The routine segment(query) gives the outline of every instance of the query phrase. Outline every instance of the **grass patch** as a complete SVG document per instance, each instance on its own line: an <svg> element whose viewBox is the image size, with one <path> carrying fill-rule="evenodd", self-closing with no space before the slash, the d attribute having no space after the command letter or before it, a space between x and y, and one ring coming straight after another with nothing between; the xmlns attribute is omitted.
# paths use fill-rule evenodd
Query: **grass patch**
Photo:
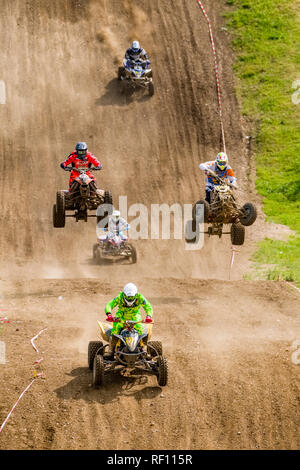
<svg viewBox="0 0 300 470"><path fill-rule="evenodd" d="M232 11L227 14L228 23L233 35L233 46L237 56L234 68L238 79L237 92L242 104L243 115L256 128L255 149L257 174L256 185L258 193L263 196L263 208L269 221L286 225L296 232L296 237L291 237L288 242L281 242L268 239L259 244L258 250L254 257L257 266L269 264L273 266L269 272L265 272L266 277L282 275L290 278L300 284L300 108L300 104L293 104L292 97L300 99L300 93L296 96L297 90L292 88L294 82L300 79L300 39L299 0L227 0L227 4L233 6Z"/></svg>

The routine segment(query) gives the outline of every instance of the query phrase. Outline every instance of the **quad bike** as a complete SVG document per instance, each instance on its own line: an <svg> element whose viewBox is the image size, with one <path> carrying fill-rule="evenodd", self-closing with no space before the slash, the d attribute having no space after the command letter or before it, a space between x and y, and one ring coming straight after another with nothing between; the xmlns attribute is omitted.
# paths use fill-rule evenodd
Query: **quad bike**
<svg viewBox="0 0 300 470"><path fill-rule="evenodd" d="M148 68L147 61L138 60L133 62L134 61L123 59L123 66L118 68L118 78L121 82L121 93L124 93L128 90L134 90L140 88L148 89L149 96L153 96L154 92L154 86L152 76L152 69Z"/></svg>
<svg viewBox="0 0 300 470"><path fill-rule="evenodd" d="M97 189L94 181L88 176L87 171L93 170L93 168L79 167L75 169L80 173L75 179L71 187L70 191L66 190L61 190L56 193L56 204L53 205L53 226L56 228L61 228L65 227L65 217L74 217L76 221L83 220L87 222L88 217L97 217L97 223L112 213L112 197L111 192ZM102 217L88 214L88 211L95 210L102 204L108 205L104 207L104 209ZM76 211L72 214L66 214L66 211ZM72 171L74 168L68 168L67 171Z"/></svg>
<svg viewBox="0 0 300 470"><path fill-rule="evenodd" d="M137 253L135 247L129 243L121 237L118 231L114 231L114 233L110 232L108 233L112 236L107 237L99 238L97 243L93 247L93 257L94 261L98 264L102 264L103 260L108 259L106 260L125 259L130 259L132 264L135 264L137 261Z"/></svg>
<svg viewBox="0 0 300 470"><path fill-rule="evenodd" d="M210 204L205 200L200 200L193 206L192 215L192 220L188 222L186 232L196 233L198 228L200 217L200 209L203 205L204 217L204 222L209 224L208 228L206 233L210 236L217 235L220 239L223 234L231 234L231 241L233 245L243 245L245 237L245 226L249 226L253 224L257 217L257 212L255 206L251 203L247 203L239 208L232 190L235 186L230 183L225 181L216 175L212 170L208 172L216 179L219 184L215 186L211 193L211 200ZM223 224L231 224L231 228L230 232L223 232ZM186 237L186 242L194 243L197 237Z"/></svg>
<svg viewBox="0 0 300 470"><path fill-rule="evenodd" d="M91 341L88 346L88 363L89 369L93 371L93 387L103 385L106 375L115 370L134 369L138 369L157 376L158 385L163 386L167 385L168 377L168 362L162 351L162 343L158 341L150 341L153 323L148 323L141 336L134 328L134 325L140 322L125 320L123 329L118 335L114 335L117 340L113 356L108 359L103 356L108 344L104 345L102 341ZM104 341L109 341L111 335L112 327L105 330L102 323L98 321L101 336ZM118 322L118 317L113 319Z"/></svg>

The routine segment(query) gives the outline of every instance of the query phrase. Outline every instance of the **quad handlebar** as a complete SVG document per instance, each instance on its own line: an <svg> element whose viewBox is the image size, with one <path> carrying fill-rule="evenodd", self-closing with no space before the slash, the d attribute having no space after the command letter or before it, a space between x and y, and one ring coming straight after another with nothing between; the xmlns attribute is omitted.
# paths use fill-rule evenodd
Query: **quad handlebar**
<svg viewBox="0 0 300 470"><path fill-rule="evenodd" d="M67 171L71 172L74 171L72 170L77 171L82 174L88 172L86 171L91 171L95 170L96 171L101 169L102 168L89 167L91 168L86 167L88 168L81 168L69 167L65 167L64 170Z"/></svg>
<svg viewBox="0 0 300 470"><path fill-rule="evenodd" d="M228 182L225 182L224 179L220 178L215 172L209 169L206 169L205 171L210 174L215 178L216 178L219 183L228 185L229 186L235 189L238 189L237 186L232 183Z"/></svg>
<svg viewBox="0 0 300 470"><path fill-rule="evenodd" d="M146 320L139 321L125 320L121 320L117 317L115 317L113 318L113 322L115 322L124 321L125 325L126 323L130 325L131 326L135 326L133 325L141 323L148 324L152 324L154 323L153 320L150 322L146 322ZM111 321L108 323L112 323ZM107 321L109 320L104 320Z"/></svg>

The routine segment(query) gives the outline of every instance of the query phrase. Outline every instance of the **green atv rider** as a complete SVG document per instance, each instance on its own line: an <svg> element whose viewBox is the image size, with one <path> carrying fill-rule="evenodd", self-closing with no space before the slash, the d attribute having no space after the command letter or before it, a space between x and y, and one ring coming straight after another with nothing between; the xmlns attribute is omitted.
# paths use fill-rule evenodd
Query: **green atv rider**
<svg viewBox="0 0 300 470"><path fill-rule="evenodd" d="M105 358L112 358L116 344L118 340L114 335L120 333L123 328L124 322L125 320L138 321L142 321L140 310L142 306L147 315L146 319L146 323L151 323L152 321L153 309L148 300L146 300L142 294L138 293L137 287L133 284L129 282L124 288L122 292L111 301L106 304L105 311L107 317L107 321L113 321L112 312L112 308L119 307L116 313L116 317L120 320L114 322L109 341L109 347L107 351L104 355ZM141 323L137 323L134 327L140 335L143 333L143 328Z"/></svg>

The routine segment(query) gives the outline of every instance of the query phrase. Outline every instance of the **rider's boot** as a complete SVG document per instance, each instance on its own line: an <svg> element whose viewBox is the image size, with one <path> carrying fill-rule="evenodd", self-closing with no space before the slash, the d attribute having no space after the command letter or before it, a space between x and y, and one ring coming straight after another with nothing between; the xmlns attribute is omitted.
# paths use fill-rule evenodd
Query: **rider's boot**
<svg viewBox="0 0 300 470"><path fill-rule="evenodd" d="M112 359L114 355L115 346L116 346L118 339L117 337L111 336L109 340L109 344L107 349L103 357L106 359Z"/></svg>

